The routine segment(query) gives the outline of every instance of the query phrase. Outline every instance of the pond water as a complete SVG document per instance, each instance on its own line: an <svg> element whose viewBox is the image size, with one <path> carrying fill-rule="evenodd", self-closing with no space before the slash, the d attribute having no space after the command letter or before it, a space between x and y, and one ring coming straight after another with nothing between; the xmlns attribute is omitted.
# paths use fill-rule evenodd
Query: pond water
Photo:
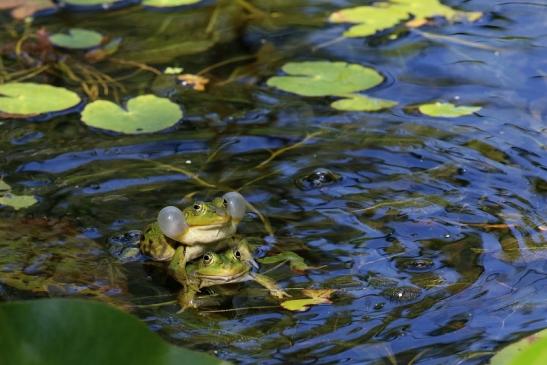
<svg viewBox="0 0 547 365"><path fill-rule="evenodd" d="M358 1L278 0L253 2L256 8L244 8L245 2L203 2L188 8L161 11L134 6L105 11L65 11L37 18L29 30L57 31L76 26L123 38L115 60L93 64L94 69L119 80L106 96L101 88L99 97L120 101L143 93L154 93L182 104L185 115L183 122L164 132L131 136L105 132L84 126L77 112L36 121L3 119L0 136L0 172L15 191L36 195L40 202L24 210L0 209L3 219L21 219L27 216L69 219L87 236L108 250L110 236L145 227L163 206L189 202L193 196L206 199L237 188L270 222L276 234L268 235L257 216L249 212L237 230L257 243L260 256L292 249L317 269L304 274L291 272L287 264L268 273L297 298L300 288L337 288L330 305L317 305L304 312L285 311L256 284L246 283L219 303L178 314L176 305L144 306L174 300L178 287L157 263L144 260L123 264L130 301L140 306L133 312L168 341L244 364L329 364L352 363L389 364L483 364L501 345L547 326L547 263L544 248L547 241L547 154L546 150L547 84L547 6L539 1L448 1L448 5L460 10L485 12L478 22L436 22L416 30L399 29L367 38L339 39L347 26L325 22L330 12L364 3ZM288 61L333 60L370 66L386 77L383 83L366 94L399 102L397 106L375 113L337 111L330 107L333 97L302 97L267 87L266 78L281 74L280 67ZM418 113L413 105L438 100L483 107L478 113L457 118L433 118ZM201 73L211 79L204 93L174 83L170 77L141 68L144 63L154 68L183 67L187 73ZM24 26L1 12L0 42L7 44L20 36ZM64 86L84 95L79 82L47 72L26 79ZM337 181L313 183L305 179L317 169L328 169L342 177ZM4 65L13 72L19 65L8 56L3 56ZM29 297L28 293L8 294L2 289L3 300ZM207 34L214 34L212 44L196 45ZM199 175L199 181L166 165Z"/></svg>

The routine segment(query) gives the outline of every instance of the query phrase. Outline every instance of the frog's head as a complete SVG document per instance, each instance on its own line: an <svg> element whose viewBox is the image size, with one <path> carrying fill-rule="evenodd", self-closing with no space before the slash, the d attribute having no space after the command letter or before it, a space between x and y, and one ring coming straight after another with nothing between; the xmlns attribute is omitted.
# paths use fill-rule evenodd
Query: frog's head
<svg viewBox="0 0 547 365"><path fill-rule="evenodd" d="M158 219L158 223L162 232L168 237L178 241L190 233L194 234L197 231L202 231L203 227L206 231L220 230L225 226L232 226L233 232L239 222L245 214L246 202L242 195L236 192L225 193L221 198L216 198L211 202L195 202L190 206L181 211L177 208L172 206L165 207L159 212Z"/></svg>
<svg viewBox="0 0 547 365"><path fill-rule="evenodd" d="M218 284L234 282L248 274L251 268L249 261L250 254L247 246L241 244L236 247L231 248L219 253L211 252L205 253L197 263L192 264L187 267L187 272L203 281L207 281L208 285L213 284Z"/></svg>

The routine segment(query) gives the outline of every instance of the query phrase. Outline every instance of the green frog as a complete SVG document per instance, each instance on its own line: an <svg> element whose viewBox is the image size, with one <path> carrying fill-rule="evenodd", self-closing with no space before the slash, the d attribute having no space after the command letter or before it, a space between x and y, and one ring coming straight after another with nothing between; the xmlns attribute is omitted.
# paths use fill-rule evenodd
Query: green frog
<svg viewBox="0 0 547 365"><path fill-rule="evenodd" d="M182 311L190 307L197 308L194 298L200 289L211 286L248 281L254 281L268 289L271 295L277 298L289 297L290 295L280 288L274 280L264 275L258 274L251 271L253 259L247 241L243 239L238 241L236 245L223 251L216 253L211 251L204 254L200 259L186 265L185 270L181 264L184 259L180 256L179 251L175 254L169 266L169 271L184 287L179 294L178 299Z"/></svg>
<svg viewBox="0 0 547 365"><path fill-rule="evenodd" d="M184 257L184 262L189 261L200 256L208 249L215 251L224 248L229 241L222 241L236 233L237 226L245 214L246 201L242 195L236 192L230 192L209 202L197 201L182 211L176 207L170 206L164 208L159 212L157 221L147 226L140 244L140 248L143 253L158 261L169 261L174 255L176 250L180 248Z"/></svg>

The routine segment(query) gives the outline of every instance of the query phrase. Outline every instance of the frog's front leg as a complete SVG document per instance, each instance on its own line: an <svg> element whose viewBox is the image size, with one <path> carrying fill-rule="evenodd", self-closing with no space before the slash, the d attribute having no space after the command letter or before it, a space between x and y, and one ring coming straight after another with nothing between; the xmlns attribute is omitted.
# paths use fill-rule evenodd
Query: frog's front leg
<svg viewBox="0 0 547 365"><path fill-rule="evenodd" d="M180 245L176 249L168 268L169 273L181 284L186 285L187 278L186 269L186 250L184 246Z"/></svg>
<svg viewBox="0 0 547 365"><path fill-rule="evenodd" d="M267 276L259 274L252 274L252 278L258 283L268 289L271 295L277 298L290 297L290 295L280 288L274 280Z"/></svg>

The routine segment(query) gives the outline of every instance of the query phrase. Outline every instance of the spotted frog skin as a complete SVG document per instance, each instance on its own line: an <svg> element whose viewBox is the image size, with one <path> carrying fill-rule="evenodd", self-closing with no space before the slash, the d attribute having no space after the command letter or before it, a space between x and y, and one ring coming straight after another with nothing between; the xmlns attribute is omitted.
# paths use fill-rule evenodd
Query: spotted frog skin
<svg viewBox="0 0 547 365"><path fill-rule="evenodd" d="M242 239L237 241L237 243L232 247L219 252L207 252L201 258L186 265L185 269L181 266L182 259L178 252L174 256L169 266L169 272L184 286L177 298L182 311L190 307L197 308L194 298L200 289L211 286L248 281L255 281L269 290L270 294L277 298L281 298L290 296L286 292L279 287L274 280L264 275L258 274L251 271L254 261L250 252L248 244L246 240Z"/></svg>

